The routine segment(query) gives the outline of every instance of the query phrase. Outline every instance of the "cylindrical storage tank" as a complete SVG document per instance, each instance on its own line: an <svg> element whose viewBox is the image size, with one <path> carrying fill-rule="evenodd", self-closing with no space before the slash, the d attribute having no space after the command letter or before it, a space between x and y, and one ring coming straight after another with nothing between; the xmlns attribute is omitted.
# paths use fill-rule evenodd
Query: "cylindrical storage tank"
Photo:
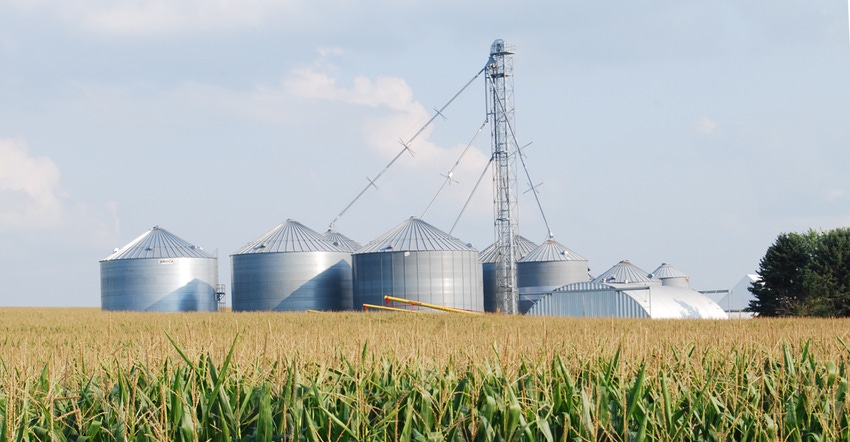
<svg viewBox="0 0 850 442"><path fill-rule="evenodd" d="M484 307L484 312L497 312L499 303L497 297L497 279L496 272L499 259L499 254L496 242L484 249L479 255L479 259L482 264ZM515 238L515 261L520 260L533 250L537 248L538 245L518 234Z"/></svg>
<svg viewBox="0 0 850 442"><path fill-rule="evenodd" d="M163 312L218 311L218 301L216 290L218 283L218 261L215 256L181 239L157 225L122 248L118 249L111 255L100 261L101 285L101 305L103 310L116 311L158 311Z"/></svg>
<svg viewBox="0 0 850 442"><path fill-rule="evenodd" d="M382 305L384 295L449 307L477 311L483 311L482 275L477 250L417 218L410 218L385 234L353 253L354 309L362 309L364 304Z"/></svg>
<svg viewBox="0 0 850 442"><path fill-rule="evenodd" d="M654 279L660 280L663 286L690 288L688 275L680 271L668 263L663 263L649 275Z"/></svg>
<svg viewBox="0 0 850 442"><path fill-rule="evenodd" d="M517 262L517 275L520 298L520 312L525 313L545 293L565 285L581 282L586 282L590 280L588 272L588 260L551 238L550 238Z"/></svg>
<svg viewBox="0 0 850 442"><path fill-rule="evenodd" d="M336 231L331 229L327 230L322 236L333 243L332 244L347 252L354 252L362 247L359 243Z"/></svg>
<svg viewBox="0 0 850 442"><path fill-rule="evenodd" d="M288 220L231 255L232 269L232 306L234 311L304 311L311 310L332 311L351 310L352 303L351 253L341 249L320 234L293 220Z"/></svg>

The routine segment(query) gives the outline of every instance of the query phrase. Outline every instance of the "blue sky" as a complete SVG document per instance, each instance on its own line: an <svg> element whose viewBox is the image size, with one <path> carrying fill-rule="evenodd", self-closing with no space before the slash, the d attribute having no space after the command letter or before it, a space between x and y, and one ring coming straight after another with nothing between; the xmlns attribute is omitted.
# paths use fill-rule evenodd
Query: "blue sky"
<svg viewBox="0 0 850 442"><path fill-rule="evenodd" d="M514 47L518 139L527 149L527 163L556 239L587 258L595 275L626 258L649 272L664 261L689 274L696 290L729 288L757 268L762 254L780 232L850 227L850 56L847 3L836 1L658 1L648 5L570 1L512 2L239 0L108 1L0 0L0 306L99 306L99 261L156 224L219 255L221 283L230 284L230 253L291 217L320 232L400 149L398 139L407 139L485 64L492 41L500 37ZM479 79L430 127L383 177L336 225L339 231L365 244L412 215L420 215L485 117L484 82ZM485 132L454 174L456 179L424 219L448 232L489 156L489 139ZM482 249L494 240L490 185L485 183L452 234ZM521 179L520 233L539 243L547 231Z"/></svg>

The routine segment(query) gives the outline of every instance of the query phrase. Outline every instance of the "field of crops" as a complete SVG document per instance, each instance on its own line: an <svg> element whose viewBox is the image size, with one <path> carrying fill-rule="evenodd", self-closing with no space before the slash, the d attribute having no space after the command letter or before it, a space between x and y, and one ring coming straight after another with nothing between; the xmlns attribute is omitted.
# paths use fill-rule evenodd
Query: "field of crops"
<svg viewBox="0 0 850 442"><path fill-rule="evenodd" d="M232 441L239 440L482 440L755 440L850 440L847 362L850 357L850 320L669 321L543 318L390 313L266 313L170 314L108 313L93 309L26 309L0 308L0 441L43 440L99 441L128 440Z"/></svg>

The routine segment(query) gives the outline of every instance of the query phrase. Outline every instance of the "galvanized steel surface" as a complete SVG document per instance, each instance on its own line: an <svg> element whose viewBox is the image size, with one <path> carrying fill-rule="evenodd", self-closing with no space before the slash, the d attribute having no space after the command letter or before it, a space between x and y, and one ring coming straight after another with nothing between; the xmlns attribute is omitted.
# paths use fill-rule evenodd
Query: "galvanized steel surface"
<svg viewBox="0 0 850 442"><path fill-rule="evenodd" d="M515 257L517 261L525 257L530 252L537 248L537 244L529 240L521 235L517 235L514 241ZM494 243L489 246L479 253L479 261L485 264L498 262L499 258L498 243Z"/></svg>
<svg viewBox="0 0 850 442"><path fill-rule="evenodd" d="M233 253L235 255L261 253L306 252L338 252L343 250L335 245L332 241L295 220L289 219L255 240Z"/></svg>
<svg viewBox="0 0 850 442"><path fill-rule="evenodd" d="M477 252L473 248L462 251L457 250L435 251L404 251L361 253L353 255L354 309L362 309L363 304L382 304L384 295L392 296L455 308L478 311L483 311L482 271Z"/></svg>
<svg viewBox="0 0 850 442"><path fill-rule="evenodd" d="M587 283L580 283L568 286L545 295L530 308L526 314L532 316L594 317L641 318L649 317L646 308L630 295L613 287L601 284Z"/></svg>
<svg viewBox="0 0 850 442"><path fill-rule="evenodd" d="M623 260L593 280L592 282L608 284L621 284L644 283L650 282L652 280L645 271L632 264L627 260Z"/></svg>
<svg viewBox="0 0 850 442"><path fill-rule="evenodd" d="M347 252L353 252L361 248L361 244L360 244L353 240L340 233L330 229L323 234L326 239L332 242L332 244Z"/></svg>
<svg viewBox="0 0 850 442"><path fill-rule="evenodd" d="M716 303L698 292L686 288L665 286L653 280L649 284L620 287L592 282L573 284L559 288L545 295L530 308L528 314L536 316L602 317L634 318L649 317L655 319L726 319L727 315L723 311Z"/></svg>
<svg viewBox="0 0 850 442"><path fill-rule="evenodd" d="M479 259L482 263L484 307L484 312L497 312L498 310L496 264L499 259L499 254L498 243L494 243L479 253ZM522 259L530 252L537 248L537 244L518 234L514 241L514 247L516 260ZM523 303L522 298L519 303Z"/></svg>
<svg viewBox="0 0 850 442"><path fill-rule="evenodd" d="M103 310L149 311L172 312L199 311L217 311L218 306L215 288L218 283L218 260L214 258L179 257L175 258L121 259L105 260L100 262L101 284L101 305Z"/></svg>
<svg viewBox="0 0 850 442"><path fill-rule="evenodd" d="M314 252L259 253L237 254L232 256L232 306L234 311L304 311L309 310L332 311L350 310L352 306L352 278L350 253L341 251L331 252L312 251Z"/></svg>
<svg viewBox="0 0 850 442"><path fill-rule="evenodd" d="M101 261L105 261L129 259L166 258L188 257L195 258L215 258L213 255L190 243L176 236L159 226L155 226Z"/></svg>
<svg viewBox="0 0 850 442"><path fill-rule="evenodd" d="M652 278L659 280L666 286L685 287L685 288L689 287L689 279L688 275L680 271L671 265L666 263L663 263L651 273Z"/></svg>
<svg viewBox="0 0 850 442"><path fill-rule="evenodd" d="M234 311L269 311L350 310L352 306L352 293L351 254L334 244L332 240L294 220L289 219L231 255L232 275L232 305Z"/></svg>
<svg viewBox="0 0 850 442"><path fill-rule="evenodd" d="M472 250L478 252L458 239L443 232L418 218L411 217L355 252L357 254L392 251L467 251Z"/></svg>
<svg viewBox="0 0 850 442"><path fill-rule="evenodd" d="M545 262L568 261L582 261L587 262L587 259L578 254L574 251L559 243L553 239L549 239L528 253L518 261L521 263L526 262Z"/></svg>

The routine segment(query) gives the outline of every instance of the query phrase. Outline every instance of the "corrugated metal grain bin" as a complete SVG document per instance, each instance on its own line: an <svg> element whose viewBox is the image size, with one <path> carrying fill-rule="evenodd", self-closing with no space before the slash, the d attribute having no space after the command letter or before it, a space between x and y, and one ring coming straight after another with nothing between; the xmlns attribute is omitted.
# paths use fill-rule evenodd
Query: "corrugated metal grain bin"
<svg viewBox="0 0 850 442"><path fill-rule="evenodd" d="M382 304L384 295L392 296L449 307L479 311L483 310L482 272L477 251L459 240L416 218L410 218L353 254L354 290L354 309L361 309L364 304Z"/></svg>
<svg viewBox="0 0 850 442"><path fill-rule="evenodd" d="M263 311L350 310L352 306L352 291L351 254L334 245L332 241L294 220L288 220L232 254L232 306L234 311Z"/></svg>
<svg viewBox="0 0 850 442"><path fill-rule="evenodd" d="M558 287L574 283L589 281L588 268L588 260L554 240L550 238L517 262L518 283L520 296L520 312L525 313L545 292L553 290Z"/></svg>
<svg viewBox="0 0 850 442"><path fill-rule="evenodd" d="M100 262L101 284L101 304L103 310L180 312L193 311L218 311L218 302L215 288L218 283L218 261L215 256L181 239L157 225Z"/></svg>
<svg viewBox="0 0 850 442"><path fill-rule="evenodd" d="M497 286L496 265L499 260L499 254L497 248L497 243L493 243L485 249L479 254L479 259L482 264L482 268L484 303L484 311L489 312L496 312L498 309L498 301L496 292ZM516 255L515 260L520 260L530 252L537 248L537 244L518 234L515 239L515 247Z"/></svg>
<svg viewBox="0 0 850 442"><path fill-rule="evenodd" d="M662 285L669 286L690 288L688 275L680 271L668 263L663 263L651 273L652 278L661 281Z"/></svg>

